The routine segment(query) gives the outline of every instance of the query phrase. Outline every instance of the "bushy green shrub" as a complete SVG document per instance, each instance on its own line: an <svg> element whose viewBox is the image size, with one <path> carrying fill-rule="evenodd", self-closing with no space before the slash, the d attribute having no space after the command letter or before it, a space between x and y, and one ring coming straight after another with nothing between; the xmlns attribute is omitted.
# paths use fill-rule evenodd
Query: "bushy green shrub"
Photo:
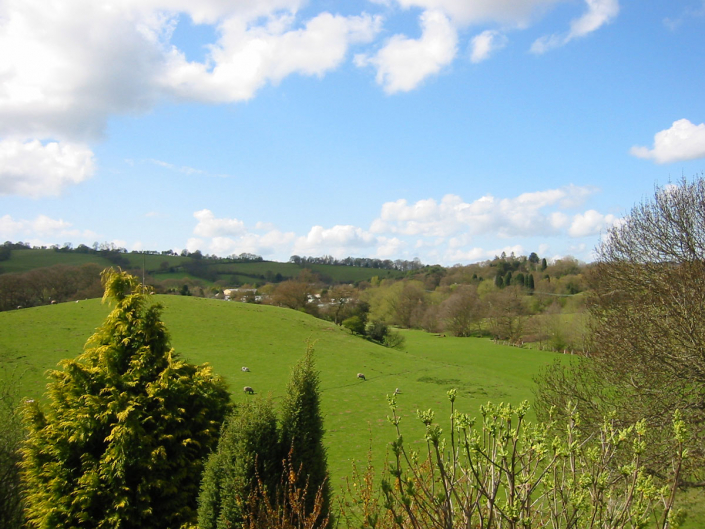
<svg viewBox="0 0 705 529"><path fill-rule="evenodd" d="M36 401L25 406L28 439L23 450L27 513L30 526L43 528L96 527L106 528L175 529L195 522L198 490L204 458L215 444L224 417L229 409L229 395L223 381L206 366L197 366L181 361L170 346L167 331L160 319L160 305L147 306L147 296L136 278L124 272L108 269L102 275L105 291L104 299L116 304L102 326L88 341L84 353L75 359L62 361L61 368L50 373L52 381L48 386L48 408L45 412Z"/></svg>
<svg viewBox="0 0 705 529"><path fill-rule="evenodd" d="M240 406L229 416L224 425L216 451L210 455L206 464L199 497L198 524L200 529L227 529L243 522L247 516L247 508L250 498L257 489L265 496L274 492L282 472L280 456L279 434L277 428L276 417L270 400L255 399Z"/></svg>
<svg viewBox="0 0 705 529"><path fill-rule="evenodd" d="M324 430L320 404L319 374L314 365L313 348L309 343L306 353L293 369L281 409L281 446L283 459L289 454L291 464L298 474L297 486L306 492L306 512L313 511L317 491L321 488L323 504L321 512L324 517L328 517L330 501L330 489L328 481L327 456L323 441Z"/></svg>

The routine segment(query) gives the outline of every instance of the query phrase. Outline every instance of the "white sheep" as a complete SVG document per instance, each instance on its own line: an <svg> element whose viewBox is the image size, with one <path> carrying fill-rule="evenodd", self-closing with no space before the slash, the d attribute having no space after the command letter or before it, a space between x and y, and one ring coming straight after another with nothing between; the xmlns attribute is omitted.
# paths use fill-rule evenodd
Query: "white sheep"
<svg viewBox="0 0 705 529"><path fill-rule="evenodd" d="M358 373L357 376L357 378L364 380L366 380L365 375L362 373Z"/></svg>
<svg viewBox="0 0 705 529"><path fill-rule="evenodd" d="M244 372L248 372L250 371L248 367L244 367L244 366L240 369Z"/></svg>
<svg viewBox="0 0 705 529"><path fill-rule="evenodd" d="M394 395L397 395L401 393L400 389L397 387L394 392Z"/></svg>
<svg viewBox="0 0 705 529"><path fill-rule="evenodd" d="M243 390L245 393L250 394L254 394L254 392L253 388L249 386L245 386Z"/></svg>

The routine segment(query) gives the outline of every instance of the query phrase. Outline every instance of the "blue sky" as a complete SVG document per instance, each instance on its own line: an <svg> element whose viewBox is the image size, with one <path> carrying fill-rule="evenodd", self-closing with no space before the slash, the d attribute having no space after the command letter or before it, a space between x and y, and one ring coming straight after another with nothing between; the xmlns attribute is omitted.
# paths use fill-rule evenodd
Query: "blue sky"
<svg viewBox="0 0 705 529"><path fill-rule="evenodd" d="M238 0L0 0L0 239L43 245L113 242L128 249L190 249L223 256L248 252L283 261L293 254L400 258L447 265L485 260L503 251L552 257L572 255L588 262L602 234L659 185L701 175L705 169L705 3L701 0L381 0L370 1Z"/></svg>

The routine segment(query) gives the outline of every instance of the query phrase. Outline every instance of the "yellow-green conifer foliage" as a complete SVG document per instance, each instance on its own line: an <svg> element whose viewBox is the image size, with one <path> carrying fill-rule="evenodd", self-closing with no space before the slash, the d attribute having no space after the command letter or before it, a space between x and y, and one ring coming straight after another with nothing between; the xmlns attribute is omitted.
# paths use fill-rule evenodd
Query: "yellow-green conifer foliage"
<svg viewBox="0 0 705 529"><path fill-rule="evenodd" d="M103 324L87 342L83 353L75 359L61 361L61 369L49 373L52 381L48 386L48 408L45 412L37 402L26 405L25 416L29 434L24 450L23 470L27 496L27 515L31 527L52 528L176 529L195 522L199 484L204 458L216 443L222 422L230 406L225 384L207 365L195 366L182 361L170 346L167 331L160 319L161 305L148 305L146 294L136 278L124 272L110 269L103 272L104 300L116 305Z"/></svg>

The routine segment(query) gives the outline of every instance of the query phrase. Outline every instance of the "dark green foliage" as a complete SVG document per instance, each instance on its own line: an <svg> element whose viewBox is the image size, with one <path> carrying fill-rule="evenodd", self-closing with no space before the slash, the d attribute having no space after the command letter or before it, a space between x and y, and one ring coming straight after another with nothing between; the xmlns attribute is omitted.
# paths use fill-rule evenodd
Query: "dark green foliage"
<svg viewBox="0 0 705 529"><path fill-rule="evenodd" d="M365 323L361 317L356 315L346 319L342 321L342 326L350 330L353 334L364 335L365 333Z"/></svg>
<svg viewBox="0 0 705 529"><path fill-rule="evenodd" d="M247 515L244 509L258 484L258 478L269 493L274 493L282 471L276 419L271 402L255 399L238 408L226 421L221 434L217 451L211 454L207 461L199 495L198 520L199 529L226 529L244 521Z"/></svg>
<svg viewBox="0 0 705 529"><path fill-rule="evenodd" d="M504 278L504 286L510 286L512 283L512 272L510 271L508 272L507 272Z"/></svg>
<svg viewBox="0 0 705 529"><path fill-rule="evenodd" d="M315 369L313 355L313 347L309 344L305 355L297 364L292 371L285 398L282 404L281 429L281 445L284 457L290 452L291 464L298 473L297 486L306 489L306 512L313 512L316 493L321 488L323 501L322 516L326 517L329 513L330 489L328 478L326 449L323 444L323 420L320 409L319 386L319 374Z"/></svg>
<svg viewBox="0 0 705 529"><path fill-rule="evenodd" d="M48 386L49 407L45 413L36 401L24 407L29 438L22 453L28 517L31 528L66 528L175 529L195 522L198 486L205 456L215 444L224 417L229 409L229 395L222 380L213 374L208 366L197 366L181 361L170 346L167 331L160 319L160 305L147 306L147 297L137 279L124 272L108 269L102 275L105 291L104 299L115 303L115 307L102 325L86 344L84 353L73 360L62 360L61 369L51 372L52 381Z"/></svg>
<svg viewBox="0 0 705 529"><path fill-rule="evenodd" d="M21 529L23 518L20 477L20 463L21 457L20 448L23 437L21 422L17 406L18 402L14 374L0 381L0 527L4 529Z"/></svg>
<svg viewBox="0 0 705 529"><path fill-rule="evenodd" d="M504 280L502 276L498 274L499 275L495 276L495 285L499 288L503 288L504 286Z"/></svg>
<svg viewBox="0 0 705 529"><path fill-rule="evenodd" d="M547 262L545 258L544 257L541 261L541 265L540 270L542 271L546 269L547 267Z"/></svg>
<svg viewBox="0 0 705 529"><path fill-rule="evenodd" d="M534 290L535 286L535 284L533 274L527 274L526 279L526 287L531 290Z"/></svg>
<svg viewBox="0 0 705 529"><path fill-rule="evenodd" d="M517 273L514 279L514 284L519 285L517 286L524 287L525 285L525 277L523 273Z"/></svg>

